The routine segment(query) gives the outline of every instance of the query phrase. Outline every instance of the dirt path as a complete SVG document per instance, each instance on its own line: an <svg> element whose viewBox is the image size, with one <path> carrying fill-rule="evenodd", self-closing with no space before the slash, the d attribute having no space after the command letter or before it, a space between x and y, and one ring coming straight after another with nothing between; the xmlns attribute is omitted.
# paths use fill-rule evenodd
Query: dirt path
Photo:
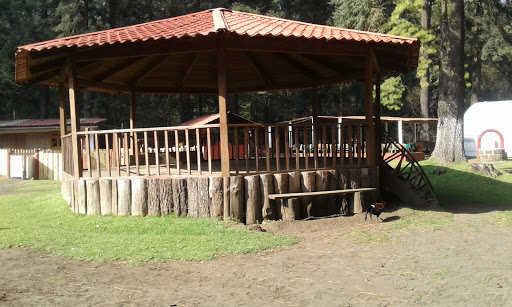
<svg viewBox="0 0 512 307"><path fill-rule="evenodd" d="M391 232L385 229L412 212L402 209L385 215L387 223L365 224L361 216L345 217L304 222L284 223L271 223L265 226L268 231L297 235L301 242L295 246L253 255L225 256L212 261L199 263L178 261L162 264L149 264L133 267L118 263L96 264L69 260L36 250L15 248L0 251L0 306L66 306L75 305L126 306L363 306L512 306L512 239L509 228L498 227L488 222L488 218L498 213L455 214L453 224L443 227L409 227ZM370 233L375 233L372 241L383 241L362 245ZM438 213L430 213L434 219Z"/></svg>

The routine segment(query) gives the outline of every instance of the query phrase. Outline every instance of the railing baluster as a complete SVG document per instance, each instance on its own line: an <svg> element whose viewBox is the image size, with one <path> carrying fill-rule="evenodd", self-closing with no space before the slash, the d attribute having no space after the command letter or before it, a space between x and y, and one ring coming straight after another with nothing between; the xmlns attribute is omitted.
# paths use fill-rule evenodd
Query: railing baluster
<svg viewBox="0 0 512 307"><path fill-rule="evenodd" d="M189 129L185 129L185 137L186 145L185 143L186 151L187 167L187 171L189 175L191 174L190 157L190 150L189 133Z"/></svg>
<svg viewBox="0 0 512 307"><path fill-rule="evenodd" d="M327 145L326 130L326 126L325 124L321 126L322 130L322 149L323 163L323 167L326 168L327 168Z"/></svg>
<svg viewBox="0 0 512 307"><path fill-rule="evenodd" d="M124 164L125 162L127 176L130 176L130 161L129 148L129 144L128 133L124 133L124 138L123 142L124 150Z"/></svg>
<svg viewBox="0 0 512 307"><path fill-rule="evenodd" d="M337 159L337 145L336 132L336 128L337 124L331 126L331 150L332 162L332 166L335 170L336 169Z"/></svg>
<svg viewBox="0 0 512 307"><path fill-rule="evenodd" d="M272 137L271 130L269 130L269 126L265 126L265 137L266 135L264 142L265 142L265 146L266 164L266 171L269 172L270 172L270 150L269 145L272 144Z"/></svg>
<svg viewBox="0 0 512 307"><path fill-rule="evenodd" d="M139 159L139 155L138 140L138 136L137 132L134 132L133 135L134 139L133 144L134 142L134 150L133 150L135 158L136 176L140 176L140 170Z"/></svg>
<svg viewBox="0 0 512 307"><path fill-rule="evenodd" d="M94 140L96 157L96 161L97 177L95 178L100 178L101 176L100 156L99 151L98 138L98 134L95 134L94 136Z"/></svg>
<svg viewBox="0 0 512 307"><path fill-rule="evenodd" d="M276 159L276 170L279 171L280 171L280 137L279 126L276 125L275 128L275 141L276 147L275 145Z"/></svg>
<svg viewBox="0 0 512 307"><path fill-rule="evenodd" d="M303 126L304 132L303 130L304 146L304 150L305 164L305 168L308 169L309 169L309 137L308 128L307 126Z"/></svg>
<svg viewBox="0 0 512 307"><path fill-rule="evenodd" d="M313 144L314 166L315 169L318 169L318 133L317 125L318 124L314 123L312 129Z"/></svg>
<svg viewBox="0 0 512 307"><path fill-rule="evenodd" d="M169 177L170 173L170 169L169 156L169 147L168 132L166 129L164 132L165 154L165 157L167 174Z"/></svg>
<svg viewBox="0 0 512 307"><path fill-rule="evenodd" d="M91 163L90 150L90 136L91 135L87 134L85 136L85 151L87 166L88 172L87 172L89 177L92 177Z"/></svg>
<svg viewBox="0 0 512 307"><path fill-rule="evenodd" d="M340 140L339 144L340 148L340 164L341 168L343 168L345 163L345 153L344 128L345 128L343 124L339 124L339 130L340 134L339 138Z"/></svg>
<svg viewBox="0 0 512 307"><path fill-rule="evenodd" d="M144 151L145 159L146 171L146 175L148 176L150 175L149 158L149 154L148 149L149 151L148 144L148 138L147 131L144 131Z"/></svg>
<svg viewBox="0 0 512 307"><path fill-rule="evenodd" d="M299 135L299 131L297 126L294 126L293 129L294 143L295 152L296 170L300 170L300 159L299 152L300 154Z"/></svg>
<svg viewBox="0 0 512 307"><path fill-rule="evenodd" d="M363 148L362 147L362 127L361 125L357 125L357 145L358 151L357 149L358 161L358 167L361 167L362 163Z"/></svg>
<svg viewBox="0 0 512 307"><path fill-rule="evenodd" d="M196 141L195 146L197 161L197 166L199 174L202 174L201 157L201 145L200 132L198 128L195 129L196 135Z"/></svg>
<svg viewBox="0 0 512 307"><path fill-rule="evenodd" d="M353 167L354 150L353 147L353 125L349 125L348 127L349 137L348 149L349 161L349 167Z"/></svg>
<svg viewBox="0 0 512 307"><path fill-rule="evenodd" d="M157 131L154 131L154 139L155 155L155 159L156 165L157 175L160 175L160 168L159 153L160 149L159 147Z"/></svg>
<svg viewBox="0 0 512 307"><path fill-rule="evenodd" d="M290 157L289 138L289 125L285 126L284 127L284 134L285 138L284 143L284 148L286 168L287 171L290 171Z"/></svg>
<svg viewBox="0 0 512 307"><path fill-rule="evenodd" d="M212 157L211 138L211 128L207 128L207 150L208 168L209 174L212 174Z"/></svg>
<svg viewBox="0 0 512 307"><path fill-rule="evenodd" d="M234 148L235 164L235 168L236 174L239 174L239 134L237 126L236 128L235 126L233 135L234 139Z"/></svg>
<svg viewBox="0 0 512 307"><path fill-rule="evenodd" d="M108 134L105 134L106 153L107 174L109 178L110 176L111 178L111 168L112 162L111 164L112 155L110 151L109 136Z"/></svg>
<svg viewBox="0 0 512 307"><path fill-rule="evenodd" d="M181 175L180 155L179 149L179 130L175 130L175 152L176 158L175 156L176 162L176 166L178 174L179 175Z"/></svg>
<svg viewBox="0 0 512 307"><path fill-rule="evenodd" d="M259 137L259 133L260 127L255 127L254 131L255 133L255 160L256 172L259 172L259 152L260 148L259 144L260 142Z"/></svg>
<svg viewBox="0 0 512 307"><path fill-rule="evenodd" d="M244 145L245 163L246 173L249 173L250 171L249 167L250 157L250 146L249 129L250 128L246 127L244 129Z"/></svg>

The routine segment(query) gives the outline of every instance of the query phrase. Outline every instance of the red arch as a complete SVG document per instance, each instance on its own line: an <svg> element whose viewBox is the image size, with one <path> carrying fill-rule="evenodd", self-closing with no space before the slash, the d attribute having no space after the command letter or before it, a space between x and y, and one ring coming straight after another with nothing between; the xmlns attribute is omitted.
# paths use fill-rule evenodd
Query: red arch
<svg viewBox="0 0 512 307"><path fill-rule="evenodd" d="M477 157L479 160L479 151L481 147L481 140L483 136L487 133L492 132L496 133L499 136L500 140L500 148L504 148L504 138L503 136L498 130L494 129L487 129L480 134L477 140Z"/></svg>

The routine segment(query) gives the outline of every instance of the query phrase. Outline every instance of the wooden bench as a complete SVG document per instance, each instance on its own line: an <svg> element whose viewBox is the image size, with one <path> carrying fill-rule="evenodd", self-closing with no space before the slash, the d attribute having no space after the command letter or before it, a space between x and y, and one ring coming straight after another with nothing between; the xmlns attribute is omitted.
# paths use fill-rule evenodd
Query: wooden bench
<svg viewBox="0 0 512 307"><path fill-rule="evenodd" d="M278 194L270 194L269 193L268 198L273 200L278 199L298 198L302 197L323 196L328 195L347 194L359 192L364 192L375 191L378 189L376 188L355 188L357 189L334 190L327 191L305 192L288 193Z"/></svg>
<svg viewBox="0 0 512 307"><path fill-rule="evenodd" d="M283 219L288 220L292 220L296 219L299 205L298 198L305 197L324 196L329 195L350 194L354 193L354 213L362 213L364 209L361 200L360 193L366 192L377 191L377 188L357 188L353 189L335 190L309 192L297 192L293 193L273 194L269 194L268 197L271 200L288 199L288 203L283 203L282 213ZM308 213L309 215L309 208Z"/></svg>

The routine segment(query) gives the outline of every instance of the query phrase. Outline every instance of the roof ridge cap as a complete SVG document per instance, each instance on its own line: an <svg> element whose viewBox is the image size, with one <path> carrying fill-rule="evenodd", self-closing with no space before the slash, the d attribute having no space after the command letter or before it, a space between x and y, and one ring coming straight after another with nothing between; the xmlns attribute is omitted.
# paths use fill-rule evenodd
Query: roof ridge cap
<svg viewBox="0 0 512 307"><path fill-rule="evenodd" d="M224 16L223 12L226 11L230 11L230 10L222 8L217 8L212 10L211 9L215 29L217 32L224 31L229 31L229 28Z"/></svg>

